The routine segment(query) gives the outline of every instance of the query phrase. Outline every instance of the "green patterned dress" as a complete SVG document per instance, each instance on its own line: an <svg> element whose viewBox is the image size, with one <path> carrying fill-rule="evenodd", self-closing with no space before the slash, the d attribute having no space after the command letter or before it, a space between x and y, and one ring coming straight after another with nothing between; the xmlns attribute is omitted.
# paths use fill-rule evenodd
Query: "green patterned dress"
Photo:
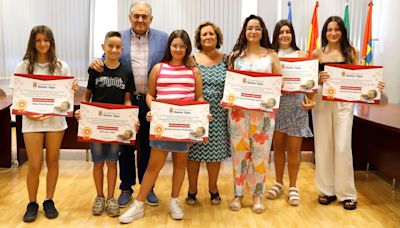
<svg viewBox="0 0 400 228"><path fill-rule="evenodd" d="M189 160L210 162L219 162L225 160L230 157L230 153L228 141L227 118L227 111L222 108L220 104L223 94L226 73L227 67L224 61L219 62L221 63L211 66L205 66L198 64L196 65L200 70L202 74L203 84L203 96L210 104L210 112L213 116L213 120L210 122L209 131L209 141L206 143L194 143L189 151L188 158Z"/></svg>

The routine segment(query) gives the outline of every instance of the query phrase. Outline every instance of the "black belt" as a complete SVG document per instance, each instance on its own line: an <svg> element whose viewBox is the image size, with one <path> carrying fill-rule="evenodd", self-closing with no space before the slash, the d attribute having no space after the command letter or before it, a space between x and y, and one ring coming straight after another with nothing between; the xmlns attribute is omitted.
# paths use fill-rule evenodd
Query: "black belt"
<svg viewBox="0 0 400 228"><path fill-rule="evenodd" d="M145 94L134 94L133 97L137 100L144 100L146 96Z"/></svg>

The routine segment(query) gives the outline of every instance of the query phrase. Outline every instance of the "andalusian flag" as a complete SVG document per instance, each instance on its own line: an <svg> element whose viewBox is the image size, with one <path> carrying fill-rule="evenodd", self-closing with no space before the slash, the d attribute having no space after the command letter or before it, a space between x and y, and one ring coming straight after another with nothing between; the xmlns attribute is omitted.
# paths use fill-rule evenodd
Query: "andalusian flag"
<svg viewBox="0 0 400 228"><path fill-rule="evenodd" d="M347 31L348 37L350 40L350 25L349 10L349 5L347 0L346 3L344 17L344 21Z"/></svg>
<svg viewBox="0 0 400 228"><path fill-rule="evenodd" d="M370 3L368 5L369 7L367 16L365 29L364 36L362 54L362 64L365 65L371 65L372 63L372 38L372 8L373 4L371 0Z"/></svg>
<svg viewBox="0 0 400 228"><path fill-rule="evenodd" d="M291 22L292 22L292 14L291 7L291 3L289 0L288 5L288 21Z"/></svg>
<svg viewBox="0 0 400 228"><path fill-rule="evenodd" d="M319 5L318 1L316 1L311 23L308 38L308 43L307 48L309 57L312 57L312 51L318 48L319 35L318 32L318 22L317 9Z"/></svg>

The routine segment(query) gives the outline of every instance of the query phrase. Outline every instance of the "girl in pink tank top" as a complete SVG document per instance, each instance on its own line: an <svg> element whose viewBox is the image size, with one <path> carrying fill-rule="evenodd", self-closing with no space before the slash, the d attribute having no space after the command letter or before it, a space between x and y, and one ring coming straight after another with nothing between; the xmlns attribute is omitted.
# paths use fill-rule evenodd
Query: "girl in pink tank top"
<svg viewBox="0 0 400 228"><path fill-rule="evenodd" d="M175 66L171 65L167 63L160 63L159 71L158 71L156 83L156 95L157 99L164 99L168 100L172 99L175 100L179 99L192 101L195 100L195 88L196 76L193 68L188 68L183 65L179 66Z"/></svg>
<svg viewBox="0 0 400 228"><path fill-rule="evenodd" d="M204 101L202 90L202 77L200 71L197 67L192 67L190 57L192 46L188 34L183 30L176 30L169 36L168 45L162 63L156 64L151 71L148 82L148 87L146 97L146 102L150 110L151 102L156 99L191 101ZM127 223L144 216L144 200L153 187L158 175L166 160L168 152L173 152L172 156L174 167L173 165L172 192L168 210L173 219L183 219L184 215L178 198L181 187L184 180L189 143L185 142L157 141L150 139L151 153L149 163L143 179L139 193L135 201L127 212L119 218ZM151 121L151 111L149 111L146 117L148 121Z"/></svg>

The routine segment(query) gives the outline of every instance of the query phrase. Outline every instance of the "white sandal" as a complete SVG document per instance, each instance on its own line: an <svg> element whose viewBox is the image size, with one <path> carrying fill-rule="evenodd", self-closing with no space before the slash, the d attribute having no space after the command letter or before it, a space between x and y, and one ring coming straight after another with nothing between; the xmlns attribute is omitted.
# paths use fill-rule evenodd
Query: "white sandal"
<svg viewBox="0 0 400 228"><path fill-rule="evenodd" d="M288 202L291 206L298 206L300 203L300 198L298 189L295 187L290 187L288 191L289 191Z"/></svg>
<svg viewBox="0 0 400 228"><path fill-rule="evenodd" d="M253 202L253 209L252 209L254 213L259 214L263 213L264 211L264 207L262 203L262 197L257 197L255 200L254 204Z"/></svg>
<svg viewBox="0 0 400 228"><path fill-rule="evenodd" d="M272 200L277 198L281 195L283 194L284 190L283 185L277 182L276 182L274 186L269 189L267 193L267 197L268 199L272 199Z"/></svg>
<svg viewBox="0 0 400 228"><path fill-rule="evenodd" d="M239 211L241 208L241 197L237 196L235 196L235 198L231 201L230 206L231 210L235 211Z"/></svg>

